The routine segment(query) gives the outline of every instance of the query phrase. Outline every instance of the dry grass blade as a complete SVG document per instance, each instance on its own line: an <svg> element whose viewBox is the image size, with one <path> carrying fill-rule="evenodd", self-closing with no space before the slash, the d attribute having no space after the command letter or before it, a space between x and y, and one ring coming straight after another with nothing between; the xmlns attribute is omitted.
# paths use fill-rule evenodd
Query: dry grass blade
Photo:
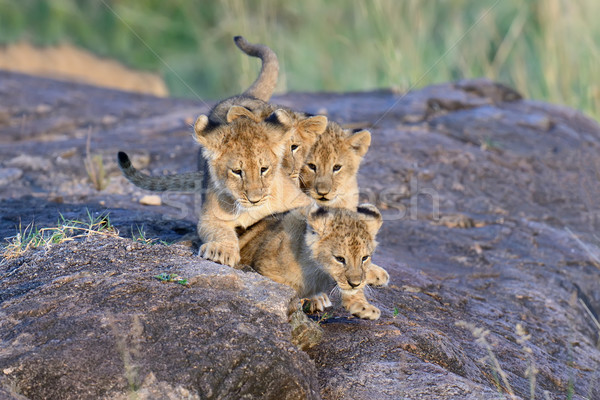
<svg viewBox="0 0 600 400"><path fill-rule="evenodd" d="M511 400L516 400L517 398L508 380L508 377L506 373L502 368L499 361L493 352L492 345L488 342L487 337L490 333L488 330L478 327L474 324L463 321L457 321L455 324L456 326L468 329L475 338L477 343L485 349L488 355L481 361L487 361L490 365L496 386L497 386L498 390L503 390L510 396ZM497 379L499 375L500 379Z"/></svg>
<svg viewBox="0 0 600 400"><path fill-rule="evenodd" d="M567 227L565 229L572 237L583 250L587 253L591 260L594 265L599 269L600 269L600 258L597 254L597 252L593 251L589 246L582 241Z"/></svg>
<svg viewBox="0 0 600 400"><path fill-rule="evenodd" d="M88 133L86 143L86 154L84 159L84 163L86 171L90 180L94 186L96 190L100 191L106 188L108 181L104 168L103 160L102 155L91 155L90 149L91 143L91 135L92 131L91 126L88 130Z"/></svg>

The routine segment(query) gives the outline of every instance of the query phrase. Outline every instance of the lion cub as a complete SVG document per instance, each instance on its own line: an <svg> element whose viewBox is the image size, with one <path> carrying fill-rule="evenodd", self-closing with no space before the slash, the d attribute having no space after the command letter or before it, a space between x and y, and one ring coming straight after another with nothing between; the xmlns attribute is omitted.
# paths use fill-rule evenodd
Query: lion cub
<svg viewBox="0 0 600 400"><path fill-rule="evenodd" d="M369 283L367 272L371 263L371 257L376 246L375 237L382 223L381 213L371 204L363 204L354 211L337 208L315 207L305 216L306 210L293 210L281 215L277 215L266 218L253 226L240 236L241 264L250 265L258 272L275 281L293 287L301 298L310 298L312 311L332 306L327 294L334 283L340 289L343 306L351 313L361 318L376 320L380 317L380 310L368 302L364 294L364 286Z"/></svg>
<svg viewBox="0 0 600 400"><path fill-rule="evenodd" d="M302 189L308 194L315 199L318 204L323 206L338 207L353 210L358 206L359 198L359 190L357 176L359 166L371 143L371 135L369 131L363 130L356 132L345 130L337 123L329 121L326 131L318 137L315 143L308 153L300 174L300 181ZM379 285L386 285L389 281L389 274L382 268L373 263L368 272L370 284Z"/></svg>
<svg viewBox="0 0 600 400"><path fill-rule="evenodd" d="M325 132L318 137L309 152L300 173L300 181L302 189L316 200L318 204L325 206L355 209L359 200L359 191L357 179L358 168L371 143L371 135L369 131L363 130L354 133L348 130L344 130L339 124L329 120Z"/></svg>

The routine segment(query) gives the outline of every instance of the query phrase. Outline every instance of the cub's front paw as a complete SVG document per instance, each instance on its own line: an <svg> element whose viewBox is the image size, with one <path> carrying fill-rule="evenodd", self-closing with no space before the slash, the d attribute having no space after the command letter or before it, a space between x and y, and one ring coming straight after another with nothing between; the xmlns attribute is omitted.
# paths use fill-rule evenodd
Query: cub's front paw
<svg viewBox="0 0 600 400"><path fill-rule="evenodd" d="M327 294L322 293L309 298L305 306L305 310L311 313L318 311L324 311L324 309L333 306Z"/></svg>
<svg viewBox="0 0 600 400"><path fill-rule="evenodd" d="M389 276L388 272L384 269L374 264L371 264L366 273L366 278L367 284L374 286L387 286L389 282Z"/></svg>
<svg viewBox="0 0 600 400"><path fill-rule="evenodd" d="M240 257L239 248L238 244L214 242L209 242L202 245L199 250L199 256L212 261L233 267L240 262Z"/></svg>
<svg viewBox="0 0 600 400"><path fill-rule="evenodd" d="M352 303L347 305L346 309L352 314L360 318L364 319L375 320L379 319L381 314L380 310L376 307L368 303L358 302L356 303Z"/></svg>

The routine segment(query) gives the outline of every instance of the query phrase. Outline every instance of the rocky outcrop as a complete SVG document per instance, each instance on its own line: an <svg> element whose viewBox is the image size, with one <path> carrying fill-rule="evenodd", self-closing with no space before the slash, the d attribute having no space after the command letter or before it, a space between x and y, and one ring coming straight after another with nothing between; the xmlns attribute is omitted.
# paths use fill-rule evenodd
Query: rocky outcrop
<svg viewBox="0 0 600 400"><path fill-rule="evenodd" d="M134 394L145 399L168 398L180 399L253 398L288 399L319 398L314 365L305 354L290 343L291 329L287 322L292 290L262 277L196 259L188 249L178 246L146 245L119 238L91 237L83 242L71 242L55 246L48 251L38 250L5 265L3 271L0 334L1 339L0 368L3 372L0 382L29 398L77 399L86 398L125 399Z"/></svg>
<svg viewBox="0 0 600 400"><path fill-rule="evenodd" d="M374 137L358 178L365 198L381 208L384 220L374 261L390 271L390 287L371 290L367 295L383 314L377 322L352 319L337 302L333 309L316 317L323 330L310 331L309 324L297 326L294 340L287 320L290 292L249 272L235 271L197 259L193 247L197 197L178 193L163 196L159 206L139 204L145 193L122 179L114 160L117 150L129 151L135 165L157 174L195 170L197 148L190 146L189 123L209 106L200 102L158 99L16 75L0 73L0 142L0 234L6 238L33 221L39 226L55 225L59 213L70 219L107 211L122 237L73 242L31 252L0 266L0 339L0 388L11 395L40 399L42 393L78 394L80 398L137 394L148 398L241 397L242 392L260 399L257 390L278 397L283 389L291 396L333 399L467 399L532 398L600 399L600 362L598 314L600 309L599 214L600 126L569 108L523 99L512 89L482 79L428 87L411 93L289 94L274 101L313 113L326 111L330 118L352 127L369 127ZM82 166L87 154L102 157L109 185L97 192ZM135 244L130 238L140 227L148 237L184 243L174 246ZM160 282L152 277L165 271L189 278L190 286ZM302 337L311 337L304 353L291 343Z"/></svg>

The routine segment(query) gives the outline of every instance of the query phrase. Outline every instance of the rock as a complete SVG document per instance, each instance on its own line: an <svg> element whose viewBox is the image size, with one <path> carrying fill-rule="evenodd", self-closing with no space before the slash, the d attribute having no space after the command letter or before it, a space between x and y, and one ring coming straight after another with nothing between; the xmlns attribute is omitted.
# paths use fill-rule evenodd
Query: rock
<svg viewBox="0 0 600 400"><path fill-rule="evenodd" d="M307 317L299 306L292 314L289 319L292 331L292 343L303 350L307 350L319 344L323 337L323 329L318 324Z"/></svg>
<svg viewBox="0 0 600 400"><path fill-rule="evenodd" d="M313 362L290 342L291 332L287 319L288 305L294 294L292 290L253 273L247 273L201 260L179 247L129 245L130 240L97 237L83 242L71 242L32 252L3 266L0 333L1 345L0 369L5 371L1 384L9 383L27 398L125 398L139 393L141 398L180 398L229 398L320 399ZM189 280L187 285L155 279L159 274L178 275Z"/></svg>
<svg viewBox="0 0 600 400"><path fill-rule="evenodd" d="M21 169L17 168L0 168L0 186L5 186L14 181L18 179L23 175L23 171Z"/></svg>
<svg viewBox="0 0 600 400"><path fill-rule="evenodd" d="M198 159L185 118L208 112L208 106L194 101L148 97L0 72L0 100L11 121L3 130L0 160L12 160L22 155L47 159L76 148L75 154L42 170L18 166L23 176L0 188L0 237L10 237L33 221L38 228L53 226L59 217L83 219L107 212L123 239L96 239L27 252L17 260L0 262L0 372L0 394L38 393L79 393L84 398L124 398L132 386L138 398L207 397L240 383L250 393L262 374L272 381L268 393L278 396L273 376L285 376L294 395L323 399L485 399L530 397L531 371L536 371L534 398L598 399L599 332L593 316L600 315L599 267L600 195L600 128L596 122L567 107L528 100L504 85L483 79L436 85L402 94L391 91L332 94L297 93L274 97L273 102L314 113L326 109L329 118L347 126L368 127L373 140L359 172L361 195L381 208L384 220L374 261L388 270L391 280L387 288L371 288L366 295L383 312L378 322L357 320L346 313L334 291L330 296L335 305L315 323L293 309L289 320L291 293L278 285L271 287L254 274L226 269L197 259L198 238L194 235L200 206L198 195L163 194L161 206L147 207L130 199L141 192L124 179L110 179L115 190L90 191L82 161L89 126L93 132L92 149L102 149L110 177L121 176L114 159L118 150L129 152L135 165L153 173L194 171ZM188 247L143 244L130 240L139 227L151 243L186 239ZM152 279L157 273L172 273L188 279L189 286ZM241 356L222 382L209 377L230 368L231 354ZM28 111L40 103L52 106L48 115ZM115 115L114 126L102 125L102 116ZM56 136L56 120L66 121ZM500 367L507 379L496 382ZM69 129L69 120L81 128ZM220 296L208 302L204 296Z"/></svg>
<svg viewBox="0 0 600 400"><path fill-rule="evenodd" d="M5 400L28 400L27 398L16 393L13 389L13 388L8 387L6 388L0 387L0 398L1 398Z"/></svg>
<svg viewBox="0 0 600 400"><path fill-rule="evenodd" d="M140 204L147 205L156 206L160 206L162 203L161 197L157 195L144 195L139 201Z"/></svg>
<svg viewBox="0 0 600 400"><path fill-rule="evenodd" d="M50 169L52 165L48 159L42 157L26 155L27 154L22 154L5 162L4 164L9 167L15 167L23 169L27 169L35 171L45 171Z"/></svg>
<svg viewBox="0 0 600 400"><path fill-rule="evenodd" d="M50 105L46 104L40 104L36 106L34 110L36 114L48 114L52 109L52 107Z"/></svg>

